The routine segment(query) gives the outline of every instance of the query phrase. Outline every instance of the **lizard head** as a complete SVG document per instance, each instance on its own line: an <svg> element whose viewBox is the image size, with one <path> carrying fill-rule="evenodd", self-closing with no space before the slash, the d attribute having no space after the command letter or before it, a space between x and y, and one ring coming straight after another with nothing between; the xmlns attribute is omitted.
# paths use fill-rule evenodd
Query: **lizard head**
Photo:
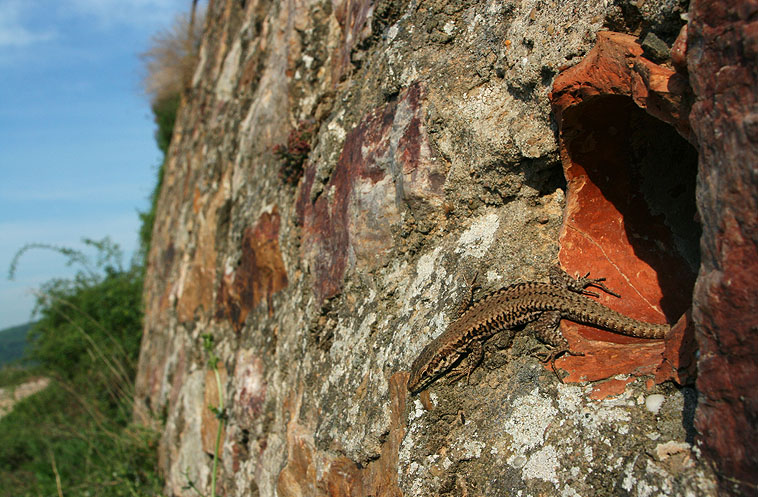
<svg viewBox="0 0 758 497"><path fill-rule="evenodd" d="M450 350L446 347L440 347L440 336L426 346L421 353L412 364L411 371L407 385L408 390L411 394L415 394L425 389L439 377L448 370L460 359L461 355L454 350Z"/></svg>
<svg viewBox="0 0 758 497"><path fill-rule="evenodd" d="M408 390L411 394L415 394L423 390L432 382L423 370L418 370L412 369L408 381L407 386Z"/></svg>

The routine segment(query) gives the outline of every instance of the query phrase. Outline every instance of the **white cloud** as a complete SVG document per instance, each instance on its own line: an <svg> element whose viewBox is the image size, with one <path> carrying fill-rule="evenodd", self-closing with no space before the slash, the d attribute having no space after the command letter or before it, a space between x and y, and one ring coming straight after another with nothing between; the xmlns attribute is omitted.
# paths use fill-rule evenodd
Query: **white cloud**
<svg viewBox="0 0 758 497"><path fill-rule="evenodd" d="M184 0L73 0L56 3L52 9L47 2L38 2L26 0L0 0L0 48L16 48L52 40L59 36L57 31L49 26L61 25L74 17L80 18L102 29L107 29L117 25L126 25L150 31L169 25L177 14L188 11L190 3ZM33 24L47 25L47 28L32 27Z"/></svg>
<svg viewBox="0 0 758 497"><path fill-rule="evenodd" d="M56 37L55 33L51 31L34 31L26 26L22 19L32 10L28 1L10 0L0 0L0 48L7 47L17 47L26 46L35 43L48 41Z"/></svg>
<svg viewBox="0 0 758 497"><path fill-rule="evenodd" d="M109 27L114 24L123 24L154 28L155 26L166 25L172 21L174 16L189 9L190 2L179 0L132 0L128 1L120 0L70 0L70 5L81 15L91 17L103 27Z"/></svg>

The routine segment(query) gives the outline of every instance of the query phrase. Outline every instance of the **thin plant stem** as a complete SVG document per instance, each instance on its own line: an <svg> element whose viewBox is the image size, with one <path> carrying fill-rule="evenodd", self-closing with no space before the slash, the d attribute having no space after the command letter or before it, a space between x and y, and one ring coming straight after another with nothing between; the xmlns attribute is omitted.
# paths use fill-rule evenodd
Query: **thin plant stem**
<svg viewBox="0 0 758 497"><path fill-rule="evenodd" d="M221 438L225 422L223 414L224 408L224 401L220 376L217 365L215 363L213 369L216 381L219 400L218 411L218 425L214 453L214 457L212 469L211 490L211 496L215 497L217 471Z"/></svg>
<svg viewBox="0 0 758 497"><path fill-rule="evenodd" d="M63 497L62 485L59 473L57 469L54 452L50 449L50 453L52 468L55 478L58 496Z"/></svg>

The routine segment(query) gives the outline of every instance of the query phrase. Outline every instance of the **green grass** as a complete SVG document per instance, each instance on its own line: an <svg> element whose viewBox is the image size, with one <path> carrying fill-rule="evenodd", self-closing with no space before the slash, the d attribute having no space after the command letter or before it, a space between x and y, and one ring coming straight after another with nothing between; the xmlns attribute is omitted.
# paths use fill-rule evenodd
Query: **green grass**
<svg viewBox="0 0 758 497"><path fill-rule="evenodd" d="M59 484L63 495L118 496L161 496L162 482L156 473L157 459L156 452L157 434L146 429L108 418L112 409L78 393L69 385L53 382L48 388L21 401L0 423L0 491L1 497L58 495Z"/></svg>
<svg viewBox="0 0 758 497"><path fill-rule="evenodd" d="M0 423L0 496L144 496L161 495L162 482L157 473L156 433L132 424L135 373L142 330L142 270L140 266L123 267L119 248L106 239L101 241L85 240L85 245L96 252L96 257L88 257L81 251L53 247L81 268L73 279L55 279L45 284L39 293L36 312L40 319L28 330L29 344L26 357L36 363L35 369L5 368L0 372L0 381L16 383L25 375L40 374L53 379L48 388L19 402Z"/></svg>
<svg viewBox="0 0 758 497"><path fill-rule="evenodd" d="M58 495L59 487L63 495L118 496L161 496L163 482L157 472L157 450L158 434L146 428L134 425L120 418L113 407L106 402L95 400L88 394L79 394L72 385L54 381L48 388L19 402L9 414L0 420L0 497Z"/></svg>

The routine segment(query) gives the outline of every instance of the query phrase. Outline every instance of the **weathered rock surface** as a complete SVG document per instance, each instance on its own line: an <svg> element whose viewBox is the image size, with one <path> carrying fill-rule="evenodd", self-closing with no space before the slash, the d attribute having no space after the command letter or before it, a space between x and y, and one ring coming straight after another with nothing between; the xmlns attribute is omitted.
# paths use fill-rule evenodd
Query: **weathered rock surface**
<svg viewBox="0 0 758 497"><path fill-rule="evenodd" d="M160 461L170 495L191 495L188 478L208 493L216 418L207 411L219 394L202 345L202 335L213 335L227 404L219 473L220 495L306 496L553 495L714 495L716 478L695 443L694 420L698 394L692 386L693 342L687 322L718 334L722 316L699 281L695 287L702 304L689 320L690 290L700 266L695 209L695 156L687 141L702 144L703 130L686 119L690 103L683 57L693 78L691 47L679 39L686 1L512 1L318 0L291 2L218 0L210 3L198 69L179 115L164 177L147 273L145 331L137 381L137 417L161 427ZM568 269L605 277L623 296L603 301L639 318L680 323L669 340L644 343L597 330L566 327L567 337L587 356L559 359L565 384L533 355L541 346L526 327L509 340L490 340L483 363L467 381L439 380L422 396L409 396L405 386L412 359L452 320L474 271L488 289L520 280L543 279L558 257ZM556 76L580 62L599 41L616 40L609 62L627 62L621 89L618 70L602 65L570 80L584 80L598 101L570 88L562 94ZM279 176L283 145L304 120L317 127L299 182ZM648 61L639 43L649 33L671 47L671 61ZM711 236L733 236L718 220L732 210L731 197L713 205ZM720 446L701 431L706 449L718 455ZM731 163L729 173L747 181L746 171ZM704 98L705 79L693 86L695 98ZM743 182L745 195L755 195L755 184ZM617 254L599 257L586 246ZM699 202L710 198L702 185Z"/></svg>
<svg viewBox="0 0 758 497"><path fill-rule="evenodd" d="M702 395L698 405L696 425L706 453L715 461L722 477L722 489L745 495L755 495L758 490L758 392L754 387L758 372L758 301L755 288L758 277L758 109L758 3L751 1L732 2L696 1L692 7L687 46L687 59L692 87L697 97L690 118L700 149L698 176L698 206L703 225L702 260L694 293L693 314L700 351L697 386Z"/></svg>

